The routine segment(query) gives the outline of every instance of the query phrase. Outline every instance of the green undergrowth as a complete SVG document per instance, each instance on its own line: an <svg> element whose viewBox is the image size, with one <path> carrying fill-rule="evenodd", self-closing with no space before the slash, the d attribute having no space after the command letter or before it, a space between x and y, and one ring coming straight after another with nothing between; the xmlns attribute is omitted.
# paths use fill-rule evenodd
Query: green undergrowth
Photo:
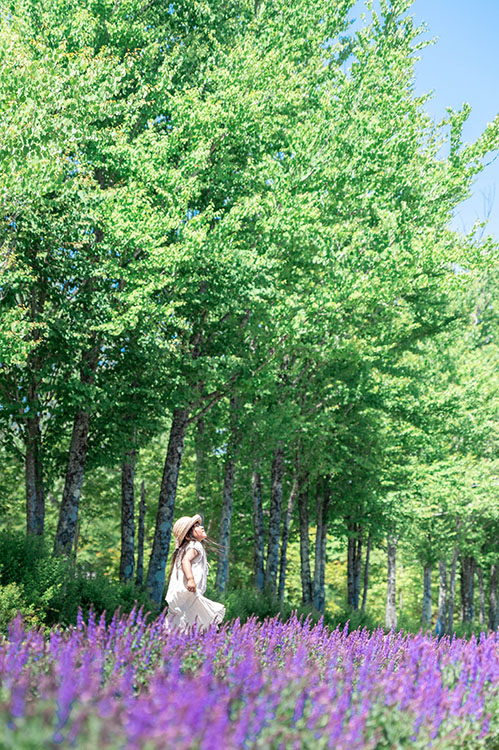
<svg viewBox="0 0 499 750"><path fill-rule="evenodd" d="M314 623L322 619L329 628L344 627L348 624L350 631L359 627L366 627L371 630L376 628L377 624L369 616L356 611L346 609L333 616L326 611L323 615L311 606L298 606L287 601L279 602L277 598L253 589L238 589L229 591L225 596L221 596L214 590L207 591L207 596L223 603L226 608L226 619L231 620L237 618L243 623L254 615L261 620L279 615L281 620L287 621L295 611L299 616L310 617Z"/></svg>
<svg viewBox="0 0 499 750"><path fill-rule="evenodd" d="M58 623L64 626L75 624L79 607L86 618L91 608L98 618L105 611L107 622L118 608L125 614L136 605L155 616L159 611L143 591L132 584L123 584L107 575L97 567L93 568L87 565L75 565L62 558L53 556L47 541L43 538L26 537L23 531L0 531L0 632L5 632L9 622L20 612L28 623L50 627ZM225 604L227 621L238 618L243 623L254 615L260 620L278 615L285 622L295 612L316 622L322 617L326 626L332 629L348 625L350 631L364 627L371 631L384 624L369 614L345 608L326 611L323 616L312 607L300 606L286 600L279 602L277 598L248 587L231 588L223 597L211 586L206 596ZM421 628L420 621L401 616L396 629L417 633ZM457 636L470 637L474 632L477 636L482 628L458 625L455 631Z"/></svg>
<svg viewBox="0 0 499 750"><path fill-rule="evenodd" d="M23 532L12 532L0 531L0 631L5 631L8 624L19 611L30 624L50 626L59 623L64 626L75 624L79 606L86 618L91 608L99 618L104 611L108 621L118 607L124 612L129 612L135 604L151 610L150 603L145 593L139 590L132 584L124 585L107 577L100 571L72 564L66 560L52 555L47 543L43 538L26 537Z"/></svg>

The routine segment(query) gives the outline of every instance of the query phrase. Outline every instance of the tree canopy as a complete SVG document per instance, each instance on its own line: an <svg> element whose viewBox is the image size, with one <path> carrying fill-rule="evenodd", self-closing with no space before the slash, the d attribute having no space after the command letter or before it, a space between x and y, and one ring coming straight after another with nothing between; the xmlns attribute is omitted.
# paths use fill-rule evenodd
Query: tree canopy
<svg viewBox="0 0 499 750"><path fill-rule="evenodd" d="M454 554L474 571L491 565L490 599L497 585L497 382L496 244L474 231L466 237L451 229L452 212L467 196L486 155L499 147L499 118L472 145L461 142L468 105L436 124L425 111L427 97L414 94L414 67L424 46L406 0L383 1L378 12L368 2L363 25L350 22L351 0L174 3L13 0L2 9L0 32L0 200L2 207L0 259L0 428L5 465L22 467L25 479L27 533L44 534L47 513L56 554L71 554L78 544L81 491L94 485L96 507L117 502L95 485L95 476L121 477L121 578L133 580L135 545L134 483L155 461L156 508L149 499L147 592L161 603L173 519L179 506L204 511L220 529L217 587L224 592L245 565L249 582L254 554L256 587L284 596L289 544L299 544L303 602L324 609L328 537L343 539L347 552L348 604L358 609L362 558L367 593L370 547L395 549L399 540L424 567L450 564Z"/></svg>

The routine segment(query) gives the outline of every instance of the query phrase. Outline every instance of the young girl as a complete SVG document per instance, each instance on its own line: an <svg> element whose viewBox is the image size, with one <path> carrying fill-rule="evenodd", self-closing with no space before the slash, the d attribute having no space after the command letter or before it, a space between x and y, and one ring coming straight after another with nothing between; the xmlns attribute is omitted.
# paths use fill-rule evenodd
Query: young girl
<svg viewBox="0 0 499 750"><path fill-rule="evenodd" d="M208 569L206 553L202 542L208 538L199 515L180 517L172 527L176 543L171 565L166 600L168 604L168 614L166 620L167 628L185 631L195 624L203 631L213 623L217 624L222 621L225 614L224 606L205 597Z"/></svg>

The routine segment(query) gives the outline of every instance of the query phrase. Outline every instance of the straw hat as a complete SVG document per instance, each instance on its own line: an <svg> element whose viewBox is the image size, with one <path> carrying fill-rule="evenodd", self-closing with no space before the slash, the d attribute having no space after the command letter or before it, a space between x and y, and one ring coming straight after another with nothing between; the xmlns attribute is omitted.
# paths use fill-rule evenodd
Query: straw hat
<svg viewBox="0 0 499 750"><path fill-rule="evenodd" d="M173 526L172 530L176 541L175 547L178 548L180 547L186 535L192 526L197 522L203 523L202 522L201 516L197 514L191 517L187 516L182 517L177 520Z"/></svg>

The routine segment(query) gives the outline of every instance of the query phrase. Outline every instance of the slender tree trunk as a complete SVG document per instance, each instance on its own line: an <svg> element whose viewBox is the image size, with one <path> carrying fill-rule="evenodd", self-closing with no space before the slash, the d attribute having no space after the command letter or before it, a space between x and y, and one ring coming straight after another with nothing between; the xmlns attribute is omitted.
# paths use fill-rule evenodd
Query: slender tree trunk
<svg viewBox="0 0 499 750"><path fill-rule="evenodd" d="M38 387L40 361L35 347L28 356L27 367L30 379L27 394L27 405L29 410L26 415L25 444L25 478L26 500L26 516L27 534L40 535L44 534L45 508L45 500L43 482L42 449L42 440L39 411L40 409ZM43 275L39 275L37 284L32 288L28 301L32 322L35 323L30 335L33 341L37 341L42 334L37 324L39 317L43 312L46 298L46 291ZM37 249L33 247L32 254L33 264L38 267Z"/></svg>
<svg viewBox="0 0 499 750"><path fill-rule="evenodd" d="M366 611L367 596L369 580L369 575L370 555L372 543L372 535L373 534L369 533L367 543L366 553L364 566L363 587L361 611L364 615Z"/></svg>
<svg viewBox="0 0 499 750"><path fill-rule="evenodd" d="M490 580L489 601L488 624L490 630L495 631L499 626L498 590L498 580L499 566L496 564L492 564L490 568Z"/></svg>
<svg viewBox="0 0 499 750"><path fill-rule="evenodd" d="M387 628L395 629L397 625L396 596L396 561L397 539L393 535L388 535L387 540L387 592L386 603L385 624Z"/></svg>
<svg viewBox="0 0 499 750"><path fill-rule="evenodd" d="M476 566L476 570L478 582L479 590L479 625L483 627L485 624L485 593L483 573L482 567Z"/></svg>
<svg viewBox="0 0 499 750"><path fill-rule="evenodd" d="M300 564L302 592L302 604L305 606L312 604L313 594L310 561L309 517L308 514L308 487L305 483L304 486L300 489L298 497L299 522L300 532Z"/></svg>
<svg viewBox="0 0 499 750"><path fill-rule="evenodd" d="M176 408L174 411L165 461L160 492L153 545L150 557L146 582L146 589L151 599L160 606L162 597L165 580L165 569L168 556L175 504L178 479L183 453L188 421L188 409Z"/></svg>
<svg viewBox="0 0 499 750"><path fill-rule="evenodd" d="M359 527L359 536L355 550L354 559L354 597L355 609L359 609L360 599L361 578L362 564L362 539L363 531L362 527Z"/></svg>
<svg viewBox="0 0 499 750"><path fill-rule="evenodd" d="M281 440L275 449L271 472L271 499L268 538L267 556L265 572L265 590L272 596L276 595L279 554L279 544L282 498L283 476L283 445Z"/></svg>
<svg viewBox="0 0 499 750"><path fill-rule="evenodd" d="M447 627L447 601L448 597L447 582L447 567L445 559L439 559L438 563L439 571L439 588L438 605L437 628L439 634L444 633Z"/></svg>
<svg viewBox="0 0 499 750"><path fill-rule="evenodd" d="M74 541L72 551L72 560L73 564L76 564L77 557L77 553L79 541L81 528L81 518L82 517L78 516L75 529Z"/></svg>
<svg viewBox="0 0 499 750"><path fill-rule="evenodd" d="M431 623L432 611L432 563L426 563L423 567L423 590L422 613L422 621L423 625L428 627Z"/></svg>
<svg viewBox="0 0 499 750"><path fill-rule="evenodd" d="M27 534L36 534L36 493L35 470L35 459L32 441L29 434L29 423L26 428L25 461L25 480L26 502L26 530Z"/></svg>
<svg viewBox="0 0 499 750"><path fill-rule="evenodd" d="M298 474L295 473L289 497L286 511L283 522L281 545L281 550L279 572L279 580L278 597L280 602L282 602L284 598L285 583L287 564L287 550L290 524L295 503L298 491Z"/></svg>
<svg viewBox="0 0 499 750"><path fill-rule="evenodd" d="M349 536L347 542L347 607L353 607L354 595L353 570L355 552L354 548L356 540ZM351 533L351 528L349 525L349 533Z"/></svg>
<svg viewBox="0 0 499 750"><path fill-rule="evenodd" d="M347 546L347 600L348 606L355 610L359 609L360 591L361 565L362 543L362 527L358 524L352 522L349 526L349 536Z"/></svg>
<svg viewBox="0 0 499 750"><path fill-rule="evenodd" d="M139 506L138 533L137 555L136 578L135 583L137 587L142 588L143 584L143 565L144 549L145 527L146 495L145 481L142 481L141 486L141 498Z"/></svg>
<svg viewBox="0 0 499 750"><path fill-rule="evenodd" d="M233 491L235 472L235 459L236 449L233 428L232 430L225 464L224 475L222 505L222 511L220 523L219 542L220 547L217 565L215 588L221 593L225 592L228 578L228 568L230 537L230 529L233 506Z"/></svg>
<svg viewBox="0 0 499 750"><path fill-rule="evenodd" d="M135 528L134 507L135 503L134 490L135 459L136 453L134 447L126 453L121 466L121 543L120 566L119 578L121 582L127 583L133 580L134 575L135 553Z"/></svg>
<svg viewBox="0 0 499 750"><path fill-rule="evenodd" d="M317 519L314 570L313 589L313 600L314 608L319 612L324 612L325 602L325 576L326 554L327 530L327 519L331 497L329 483L327 480L318 484L317 493Z"/></svg>
<svg viewBox="0 0 499 750"><path fill-rule="evenodd" d="M90 418L90 409L82 408L76 414L74 420L63 493L54 544L54 553L69 556L74 543L75 532L78 518L79 503L87 453ZM83 353L80 370L80 380L82 384L90 385L94 382L95 372L100 352L100 345L96 342L93 348Z"/></svg>
<svg viewBox="0 0 499 750"><path fill-rule="evenodd" d="M402 613L403 609L404 601L404 596L403 587L401 584L398 588L398 613ZM398 563L398 577L400 581L403 576L404 565L403 564L403 560L399 558Z"/></svg>
<svg viewBox="0 0 499 750"><path fill-rule="evenodd" d="M229 562L230 530L233 507L233 492L235 472L235 465L238 448L237 421L237 398L233 396L230 400L230 434L225 465L222 504L222 511L220 523L219 542L221 548L218 557L215 587L221 593L225 592L227 586Z"/></svg>
<svg viewBox="0 0 499 750"><path fill-rule="evenodd" d="M28 415L26 422L25 467L27 534L41 535L44 531L45 505L42 465L41 446L41 433L39 417L34 406L32 415Z"/></svg>
<svg viewBox="0 0 499 750"><path fill-rule="evenodd" d="M447 632L451 634L453 629L454 613L455 599L456 579L457 565L459 554L459 546L456 544L453 551L453 556L451 566L449 585L448 614L448 623Z"/></svg>
<svg viewBox="0 0 499 750"><path fill-rule="evenodd" d="M219 543L221 547L218 558L215 588L221 593L225 592L228 578L228 566L230 539L230 529L233 506L233 491L235 471L235 459L234 455L228 455L225 465L222 504L222 512L220 522Z"/></svg>
<svg viewBox="0 0 499 750"><path fill-rule="evenodd" d="M461 562L460 573L460 615L461 621L464 621L465 611L465 606L464 602L466 593L465 590L465 585L463 573L463 567Z"/></svg>
<svg viewBox="0 0 499 750"><path fill-rule="evenodd" d="M262 484L261 475L257 469L257 465L255 465L252 475L252 496L253 508L254 530L254 564L255 588L259 591L263 591L264 587L264 529L262 499Z"/></svg>
<svg viewBox="0 0 499 750"><path fill-rule="evenodd" d="M85 464L87 452L90 412L81 409L76 415L74 421L62 501L60 508L54 547L54 554L70 555L74 540Z"/></svg>
<svg viewBox="0 0 499 750"><path fill-rule="evenodd" d="M474 583L475 563L474 558L470 556L462 557L461 564L461 591L462 613L462 622L466 624L472 624L474 620Z"/></svg>
<svg viewBox="0 0 499 750"><path fill-rule="evenodd" d="M195 479L195 489L197 501L202 503L206 498L206 461L205 430L205 423L203 418L197 419L194 441L195 456L196 460Z"/></svg>
<svg viewBox="0 0 499 750"><path fill-rule="evenodd" d="M315 501L316 509L316 528L315 539L314 562L314 568L312 586L312 597L314 608L320 612L321 590L320 592L321 572L322 550L323 524L323 515L322 510L324 502L323 489L323 479L317 480Z"/></svg>

